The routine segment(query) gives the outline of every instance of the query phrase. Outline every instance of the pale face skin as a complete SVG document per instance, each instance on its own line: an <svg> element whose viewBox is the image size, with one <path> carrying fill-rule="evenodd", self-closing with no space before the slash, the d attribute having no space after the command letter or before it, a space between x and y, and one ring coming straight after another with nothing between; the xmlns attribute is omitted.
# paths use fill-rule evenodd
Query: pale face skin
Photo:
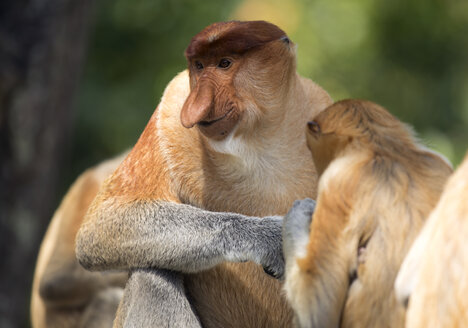
<svg viewBox="0 0 468 328"><path fill-rule="evenodd" d="M206 137L218 140L224 138L231 133L241 118L243 111L240 107L234 90L233 81L236 74L242 64L242 60L239 56L217 57L213 58L207 58L193 59L189 65L191 80L191 92L184 105L181 112L181 122L184 127L189 128L196 126Z"/></svg>

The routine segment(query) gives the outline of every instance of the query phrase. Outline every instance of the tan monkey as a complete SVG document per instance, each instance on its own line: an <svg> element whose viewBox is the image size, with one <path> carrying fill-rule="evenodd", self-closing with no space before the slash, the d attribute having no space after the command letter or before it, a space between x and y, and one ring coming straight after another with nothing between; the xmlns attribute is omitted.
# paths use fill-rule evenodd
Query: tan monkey
<svg viewBox="0 0 468 328"><path fill-rule="evenodd" d="M44 238L40 250L35 271L31 301L31 319L33 328L111 327L118 305L123 294L123 288L128 277L128 273L94 273L87 271L80 266L75 255L75 236L90 204L104 179L111 174L125 157L121 156L105 162L83 173L72 186L55 213Z"/></svg>
<svg viewBox="0 0 468 328"><path fill-rule="evenodd" d="M406 327L411 328L422 327L426 328L437 327L468 327L468 173L468 154L460 166L447 182L439 202L429 217L424 227L412 246L402 265L396 280L396 291L398 298L408 304L406 323Z"/></svg>
<svg viewBox="0 0 468 328"><path fill-rule="evenodd" d="M346 100L334 104L317 115L308 124L307 141L319 174L318 196L316 206L312 200L297 201L286 217L283 235L286 266L286 279L285 288L289 300L296 313L296 321L300 327L402 327L404 323L404 308L397 302L393 289L394 281L402 260L423 224L426 217L437 202L445 182L452 170L448 162L438 155L419 145L408 128L381 107L370 102L357 100Z"/></svg>
<svg viewBox="0 0 468 328"><path fill-rule="evenodd" d="M264 274L262 267L273 275L281 277L283 268L281 245L281 218L269 217L262 219L247 217L239 214L262 216L286 213L294 199L316 196L316 172L307 149L303 128L306 119L331 104L331 99L323 89L296 73L295 46L281 29L265 21L217 23L209 26L193 38L186 51L188 70L179 74L168 86L159 105L133 150L99 192L77 236L77 253L80 263L92 270L133 269L114 326L227 327L282 327L290 325L292 313L281 293L280 283ZM226 263L252 261L247 263Z"/></svg>

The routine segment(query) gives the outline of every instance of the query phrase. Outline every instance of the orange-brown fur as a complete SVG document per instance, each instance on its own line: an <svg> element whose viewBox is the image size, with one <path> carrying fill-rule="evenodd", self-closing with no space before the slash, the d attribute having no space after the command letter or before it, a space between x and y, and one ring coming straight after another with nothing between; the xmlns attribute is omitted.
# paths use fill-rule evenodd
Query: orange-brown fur
<svg viewBox="0 0 468 328"><path fill-rule="evenodd" d="M332 102L327 93L311 81L298 76L295 70L295 53L291 43L270 37L260 30L266 26L276 37L282 34L275 27L255 22L234 22L211 26L194 39L226 40L226 35L230 35L228 39L236 41L225 49L222 41L214 49L202 42L201 48L187 50L190 74L186 71L179 74L168 86L158 107L138 142L127 158L106 183L94 203L88 217L93 220L98 212L111 208L132 207L132 203L139 200L167 200L189 204L213 211L227 211L259 216L285 213L295 199L316 196L316 173L307 151L302 125L311 114L317 113ZM205 327L281 327L289 325L292 315L289 307L281 295L280 283L265 275L261 267L251 263L227 263L205 272L185 276L186 288L195 309ZM231 71L216 71L214 67L217 50L234 61ZM202 60L206 70L203 74L195 72L194 59ZM226 117L214 125L199 124L217 119L227 113ZM243 35L251 43L241 43ZM232 99L232 104L224 105Z"/></svg>
<svg viewBox="0 0 468 328"><path fill-rule="evenodd" d="M467 276L468 264L468 155L464 161L448 181L440 200L428 219L425 226L411 248L403 263L396 282L397 293L403 298L409 297L409 303L407 311L406 327L411 328L422 327L426 328L435 327L468 327L468 280Z"/></svg>
<svg viewBox="0 0 468 328"><path fill-rule="evenodd" d="M380 106L366 101L348 100L336 103L317 115L309 125L307 140L320 176L317 203L310 227L309 241L304 256L295 258L286 273L286 292L297 315L298 323L303 327L400 327L404 325L404 309L398 303L393 292L393 284L401 262L431 209L435 206L445 182L451 171L450 165L440 157L420 146L405 126Z"/></svg>
<svg viewBox="0 0 468 328"><path fill-rule="evenodd" d="M42 243L37 261L33 284L31 310L31 319L33 328L52 327L62 328L71 327L82 327L93 314L89 306L100 306L100 311L111 311L115 314L118 299L111 298L120 295L128 274L122 273L92 273L85 270L79 265L75 255L75 236L84 218L86 211L97 193L100 185L105 178L113 172L123 158L119 157L88 170L79 177L69 190L53 217ZM112 321L107 322L107 326L112 326ZM100 327L107 327L101 322ZM102 304L110 300L108 305ZM94 304L97 300L100 304ZM104 294L110 292L108 296ZM105 298L109 296L111 300Z"/></svg>

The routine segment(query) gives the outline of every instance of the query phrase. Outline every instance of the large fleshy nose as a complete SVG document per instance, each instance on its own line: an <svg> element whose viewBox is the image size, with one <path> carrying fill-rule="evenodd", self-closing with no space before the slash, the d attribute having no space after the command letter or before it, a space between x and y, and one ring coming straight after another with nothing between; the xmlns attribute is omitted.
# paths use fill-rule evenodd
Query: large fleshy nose
<svg viewBox="0 0 468 328"><path fill-rule="evenodd" d="M212 86L208 84L204 83L197 83L197 84L194 90L192 90L185 102L181 111L180 117L182 125L187 128L191 128L196 124L202 121L209 115L213 108L214 102L214 91Z"/></svg>

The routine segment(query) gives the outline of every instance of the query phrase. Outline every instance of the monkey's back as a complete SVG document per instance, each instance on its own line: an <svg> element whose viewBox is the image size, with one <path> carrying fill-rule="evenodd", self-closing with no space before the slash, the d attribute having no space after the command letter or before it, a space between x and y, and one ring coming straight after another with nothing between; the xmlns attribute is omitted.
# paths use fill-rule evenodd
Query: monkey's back
<svg viewBox="0 0 468 328"><path fill-rule="evenodd" d="M445 183L452 170L442 158L424 150L413 151L412 158L392 157L371 154L361 168L361 176L354 192L356 196L352 199L357 205L350 216L350 230L365 226L369 227L363 238L367 235L372 235L368 241L359 240L365 247L363 263L358 265L357 272L358 280L350 287L342 315L342 327L359 327L364 326L387 327L400 327L404 325L405 311L396 299L394 291L394 282L401 264L411 245L421 229L427 217L436 204L442 192Z"/></svg>
<svg viewBox="0 0 468 328"><path fill-rule="evenodd" d="M86 311L88 305L95 299L99 304L101 313L108 312L109 320L105 323L97 320L96 325L111 325L127 277L126 273L103 273L87 271L79 265L75 253L75 237L79 227L90 204L97 193L100 185L105 178L110 175L123 159L125 154L104 162L84 172L71 186L54 215L50 223L41 245L35 270L31 301L31 316L32 326L36 328L45 327L77 327L88 319L94 320L87 315L94 311Z"/></svg>
<svg viewBox="0 0 468 328"><path fill-rule="evenodd" d="M468 266L468 250L466 242L468 237L468 156L465 156L465 160L447 182L443 193L436 207L432 212L424 228L413 245L403 264L398 276L396 285L397 293L405 297L410 297L408 306L406 323L408 327L464 327L468 325L468 304L466 296L468 292L468 281L465 273Z"/></svg>

